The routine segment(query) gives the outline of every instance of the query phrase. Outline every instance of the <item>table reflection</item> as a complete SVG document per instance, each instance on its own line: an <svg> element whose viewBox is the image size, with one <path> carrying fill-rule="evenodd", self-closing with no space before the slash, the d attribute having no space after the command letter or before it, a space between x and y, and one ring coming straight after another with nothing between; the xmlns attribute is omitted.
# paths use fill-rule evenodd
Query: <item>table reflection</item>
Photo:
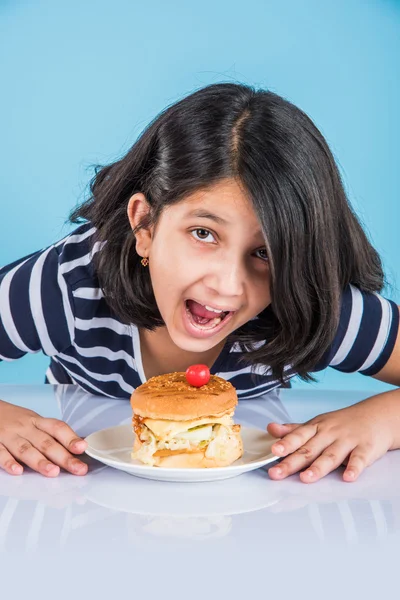
<svg viewBox="0 0 400 600"><path fill-rule="evenodd" d="M399 529L400 501L399 485L393 477L399 466L398 453L390 453L373 465L355 484L344 484L339 470L315 484L307 485L300 482L297 476L278 482L269 480L266 467L229 480L192 484L159 482L141 479L105 466L85 455L83 459L89 466L88 476L78 478L63 472L57 479L47 479L27 469L23 477L13 477L0 472L0 551L34 551L51 547L61 549L90 549L106 542L109 548L132 550L155 542L159 545L189 541L201 544L208 540L218 540L222 543L236 543L254 548L266 543L320 543L360 544L385 538ZM129 401L92 396L73 386L55 386L54 391L61 417L82 437L102 428L131 422L131 411ZM264 428L271 421L288 422L290 417L276 392L256 401L242 401L236 411L236 421L248 426Z"/></svg>

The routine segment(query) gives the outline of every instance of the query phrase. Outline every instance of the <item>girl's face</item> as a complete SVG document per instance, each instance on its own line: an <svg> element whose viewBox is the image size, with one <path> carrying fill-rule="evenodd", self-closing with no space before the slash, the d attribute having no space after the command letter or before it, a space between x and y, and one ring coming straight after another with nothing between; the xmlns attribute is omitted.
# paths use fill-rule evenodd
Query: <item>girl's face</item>
<svg viewBox="0 0 400 600"><path fill-rule="evenodd" d="M136 248L139 255L148 257L151 280L158 307L172 341L183 350L194 352L205 352L218 344L232 332L254 317L270 304L270 274L264 239L259 222L250 203L235 180L225 180L204 191L198 191L179 203L165 208L156 226L150 230L138 230ZM128 214L132 229L136 226L148 208L143 194L134 194L129 203Z"/></svg>

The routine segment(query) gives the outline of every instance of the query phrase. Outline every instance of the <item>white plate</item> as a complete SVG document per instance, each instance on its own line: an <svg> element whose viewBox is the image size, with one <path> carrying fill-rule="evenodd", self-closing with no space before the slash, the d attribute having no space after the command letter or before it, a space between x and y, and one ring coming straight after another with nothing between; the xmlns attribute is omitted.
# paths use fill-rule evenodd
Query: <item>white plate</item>
<svg viewBox="0 0 400 600"><path fill-rule="evenodd" d="M227 467L209 468L165 468L148 466L130 457L133 445L133 435L131 423L123 425L107 428L91 434L85 438L88 444L86 453L92 457L107 465L139 477L161 481L180 482L200 482L227 479L258 468L275 461L278 457L272 454L271 447L276 439L263 430L242 426L241 433L244 446L244 453L242 457Z"/></svg>

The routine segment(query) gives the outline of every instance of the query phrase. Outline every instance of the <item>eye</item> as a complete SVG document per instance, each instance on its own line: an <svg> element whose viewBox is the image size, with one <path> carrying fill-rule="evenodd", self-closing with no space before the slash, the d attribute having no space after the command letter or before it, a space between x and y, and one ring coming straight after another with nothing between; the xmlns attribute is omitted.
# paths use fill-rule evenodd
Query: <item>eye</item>
<svg viewBox="0 0 400 600"><path fill-rule="evenodd" d="M209 230L202 228L198 228L189 232L192 234L196 234L197 237L193 236L193 237L199 241L205 241L210 242L213 240L207 240L208 236L212 236L211 237L215 242L215 238Z"/></svg>
<svg viewBox="0 0 400 600"><path fill-rule="evenodd" d="M266 248L261 248L257 250L255 252L256 256L266 262L269 260L267 254Z"/></svg>

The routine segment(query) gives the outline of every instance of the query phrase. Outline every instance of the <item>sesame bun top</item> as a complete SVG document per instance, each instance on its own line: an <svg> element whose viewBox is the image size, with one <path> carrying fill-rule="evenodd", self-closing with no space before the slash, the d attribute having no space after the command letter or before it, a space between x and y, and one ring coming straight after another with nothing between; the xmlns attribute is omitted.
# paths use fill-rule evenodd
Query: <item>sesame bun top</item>
<svg viewBox="0 0 400 600"><path fill-rule="evenodd" d="M190 420L211 416L221 416L227 413L232 413L238 401L236 391L233 385L222 378L212 374L208 383L200 387L194 387L187 382L185 372L176 372L153 377L133 391L130 402L134 413L142 417L154 419L161 419L181 421Z"/></svg>

